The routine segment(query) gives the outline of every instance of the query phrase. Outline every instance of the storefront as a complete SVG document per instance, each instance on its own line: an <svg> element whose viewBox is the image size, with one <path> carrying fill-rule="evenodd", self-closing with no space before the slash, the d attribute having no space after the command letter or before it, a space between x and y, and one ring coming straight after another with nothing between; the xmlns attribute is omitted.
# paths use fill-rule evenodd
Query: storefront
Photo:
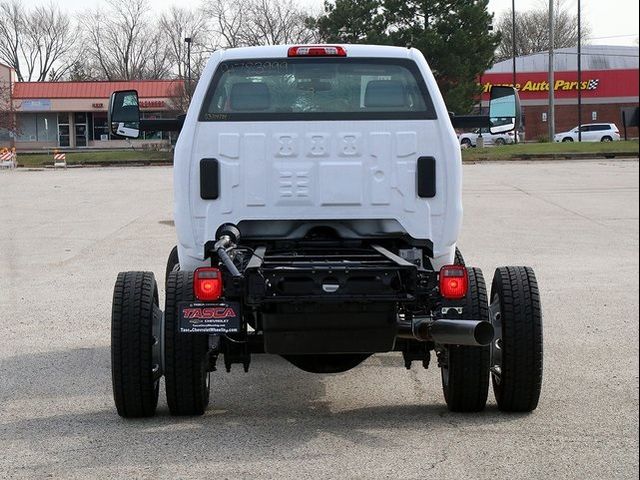
<svg viewBox="0 0 640 480"><path fill-rule="evenodd" d="M638 47L604 46L585 46L582 50L582 123L615 123L623 135L622 111L626 108L639 106L639 68ZM516 58L516 87L519 91L523 110L525 135L528 141L546 139L548 135L549 108L548 51ZM555 132L567 131L578 125L578 81L576 49L558 49L555 53L554 67ZM513 85L513 64L511 59L496 64L481 77L483 107L488 104L490 86L495 85ZM638 127L627 129L628 138L638 138Z"/></svg>
<svg viewBox="0 0 640 480"><path fill-rule="evenodd" d="M116 138L109 134L107 123L107 110L110 93L116 90L134 89L138 91L142 118L162 118L173 117L179 109L178 103L182 90L182 82L174 80L159 80L153 81L101 82L12 82L10 108L15 119L13 132L7 133L5 128L4 137L0 138L0 143L13 142L18 150L38 150L44 148L112 148L128 145L127 141ZM143 132L142 137L134 142L145 145L169 144L175 138L175 134L158 132ZM9 68L0 64L0 70Z"/></svg>

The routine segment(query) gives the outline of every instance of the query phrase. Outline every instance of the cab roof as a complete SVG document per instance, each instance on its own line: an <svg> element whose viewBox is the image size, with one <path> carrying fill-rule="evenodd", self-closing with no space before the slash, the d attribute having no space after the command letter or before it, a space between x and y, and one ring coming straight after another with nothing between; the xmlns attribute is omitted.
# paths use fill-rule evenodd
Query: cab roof
<svg viewBox="0 0 640 480"><path fill-rule="evenodd" d="M222 51L221 60L240 60L264 58L288 58L288 51L290 47L309 46L338 46L344 48L347 53L347 58L352 57L412 58L413 49L402 47L374 45L348 44L337 44L298 44L271 46L263 46L245 47L229 49Z"/></svg>

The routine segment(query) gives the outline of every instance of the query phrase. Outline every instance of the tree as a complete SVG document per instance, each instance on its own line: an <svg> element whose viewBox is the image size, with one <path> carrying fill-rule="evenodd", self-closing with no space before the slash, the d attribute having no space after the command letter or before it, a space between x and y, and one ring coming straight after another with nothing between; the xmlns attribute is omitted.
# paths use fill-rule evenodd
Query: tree
<svg viewBox="0 0 640 480"><path fill-rule="evenodd" d="M471 110L480 92L476 79L493 63L495 51L501 36L490 31L492 16L487 9L488 0L336 0L325 2L325 13L313 22L323 40L329 42L352 43L369 43L402 46L412 45L422 51L432 68L449 109L462 114Z"/></svg>
<svg viewBox="0 0 640 480"><path fill-rule="evenodd" d="M16 70L18 81L33 81L58 80L65 74L71 64L76 43L73 25L70 17L62 12L56 5L40 6L30 10L25 9L24 5L17 0L0 2L0 60Z"/></svg>
<svg viewBox="0 0 640 480"><path fill-rule="evenodd" d="M9 81L0 80L0 147L5 147L11 143L11 137L17 133L17 126L15 114L12 109L10 91L11 86Z"/></svg>
<svg viewBox="0 0 640 480"><path fill-rule="evenodd" d="M534 10L522 12L516 12L516 56L528 55L549 50L549 10L548 5ZM578 42L577 13L570 12L566 7L566 1L556 0L554 8L555 25L554 32L554 48L576 47ZM513 57L513 35L512 14L511 10L501 15L495 29L501 33L501 41L496 54L497 61ZM583 21L581 25L583 41L589 36L590 30L589 26Z"/></svg>
<svg viewBox="0 0 640 480"><path fill-rule="evenodd" d="M198 78L204 63L203 55L207 48L208 27L202 12L184 9L173 6L160 17L159 24L160 28L167 36L168 50L170 63L174 66L174 72L178 78L183 79L187 77L189 60L191 62L192 78ZM191 38L191 59L187 57L188 50L184 38Z"/></svg>
<svg viewBox="0 0 640 480"><path fill-rule="evenodd" d="M244 42L248 45L283 45L297 43L309 43L314 41L317 36L314 31L309 28L307 23L308 15L291 0L254 0L247 2L246 13L248 17L248 28L244 35Z"/></svg>
<svg viewBox="0 0 640 480"><path fill-rule="evenodd" d="M98 11L82 14L80 22L85 34L85 44L90 66L83 69L95 72L100 79L116 80L158 79L167 75L170 69L169 54L166 43L166 34L154 24L150 12L150 8L147 0L107 0L109 7L106 11Z"/></svg>
<svg viewBox="0 0 640 480"><path fill-rule="evenodd" d="M202 8L205 15L210 19L212 32L217 37L213 48L224 47L231 48L245 46L286 44L291 43L307 43L315 40L316 34L308 25L308 15L292 0L245 0L241 2L234 0L209 0L204 3Z"/></svg>

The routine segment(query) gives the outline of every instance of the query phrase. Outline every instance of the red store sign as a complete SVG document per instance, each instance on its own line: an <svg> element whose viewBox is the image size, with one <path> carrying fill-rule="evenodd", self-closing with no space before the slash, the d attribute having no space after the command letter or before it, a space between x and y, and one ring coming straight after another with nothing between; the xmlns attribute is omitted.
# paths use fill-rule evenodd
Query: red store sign
<svg viewBox="0 0 640 480"><path fill-rule="evenodd" d="M639 70L626 70L614 70L582 71L582 98L631 97L639 97ZM547 72L516 73L516 86L522 100L546 99L550 88ZM578 87L577 72L554 72L554 90L556 98L577 98ZM512 73L503 72L483 74L480 82L483 89L482 100L489 100L489 91L492 85L512 85L513 78Z"/></svg>
<svg viewBox="0 0 640 480"><path fill-rule="evenodd" d="M139 106L142 108L153 108L164 107L166 102L162 100L143 100L139 102Z"/></svg>

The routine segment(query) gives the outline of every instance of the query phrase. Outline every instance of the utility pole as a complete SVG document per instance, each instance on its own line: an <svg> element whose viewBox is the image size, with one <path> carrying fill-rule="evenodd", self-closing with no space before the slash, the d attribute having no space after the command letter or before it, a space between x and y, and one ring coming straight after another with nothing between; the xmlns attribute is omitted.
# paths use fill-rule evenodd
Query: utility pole
<svg viewBox="0 0 640 480"><path fill-rule="evenodd" d="M577 21L578 37L577 54L577 64L578 86L578 141L581 142L582 140L582 131L581 127L582 121L582 76L581 53L581 0L578 0L577 3L578 12Z"/></svg>
<svg viewBox="0 0 640 480"><path fill-rule="evenodd" d="M187 85L187 89L189 100L191 99L192 91L191 67L190 59L191 51L191 46L192 38L188 37L183 40L187 43L187 78L188 80Z"/></svg>
<svg viewBox="0 0 640 480"><path fill-rule="evenodd" d="M512 60L513 64L512 65L513 74L512 81L513 86L515 89L517 84L516 79L516 56L517 52L516 45L516 23L515 4L515 0L512 0ZM518 134L517 130L519 126L516 126L516 129L514 137L514 143L518 144Z"/></svg>
<svg viewBox="0 0 640 480"><path fill-rule="evenodd" d="M555 134L555 110L554 87L555 82L554 75L554 29L555 25L554 16L554 0L549 0L549 64L548 73L549 93L548 108L549 106L548 121L549 142L553 142Z"/></svg>

